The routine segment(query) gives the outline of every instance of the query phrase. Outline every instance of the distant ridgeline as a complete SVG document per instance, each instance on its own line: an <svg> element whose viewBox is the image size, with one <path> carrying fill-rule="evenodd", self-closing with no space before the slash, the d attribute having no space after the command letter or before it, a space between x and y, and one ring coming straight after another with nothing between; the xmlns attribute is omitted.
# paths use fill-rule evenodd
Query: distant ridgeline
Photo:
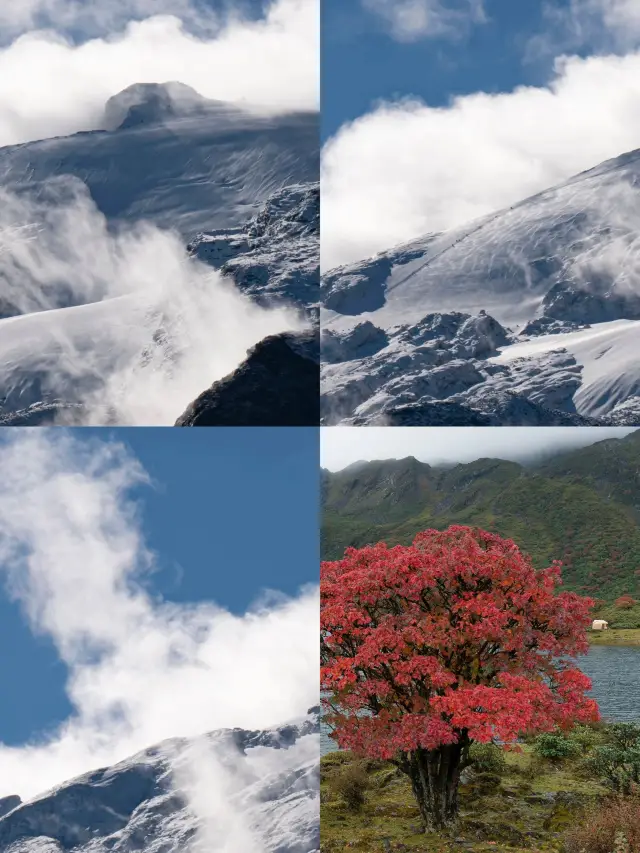
<svg viewBox="0 0 640 853"><path fill-rule="evenodd" d="M413 458L356 463L337 473L322 471L322 498L323 504L322 559L339 559L346 548L385 540L389 545L410 543L417 531L429 528L443 529L452 524L478 526L514 540L540 569L555 559L562 560L564 587L610 603L620 596L640 596L640 429L622 439L609 439L582 449L559 453L536 462L522 464L496 459L484 459L465 464L432 467Z"/></svg>

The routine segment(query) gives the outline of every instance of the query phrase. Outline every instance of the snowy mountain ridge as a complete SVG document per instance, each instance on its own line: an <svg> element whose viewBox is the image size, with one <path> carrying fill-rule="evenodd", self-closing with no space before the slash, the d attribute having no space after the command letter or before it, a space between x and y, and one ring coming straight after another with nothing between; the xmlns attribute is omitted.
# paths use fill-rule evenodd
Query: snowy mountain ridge
<svg viewBox="0 0 640 853"><path fill-rule="evenodd" d="M187 246L190 255L210 265L231 277L240 290L262 304L281 302L298 305L312 317L317 318L319 306L320 198L320 184L316 182L288 185L270 195L255 216L240 228L219 230L197 234Z"/></svg>
<svg viewBox="0 0 640 853"><path fill-rule="evenodd" d="M319 844L319 708L312 708L305 717L267 731L217 730L200 739L173 739L149 748L116 765L87 773L23 804L14 797L7 804L14 807L0 818L0 853L134 853L212 853L216 850L231 850L235 842L251 843L252 848L267 853L318 853ZM201 803L210 801L211 812L199 815Z"/></svg>
<svg viewBox="0 0 640 853"><path fill-rule="evenodd" d="M319 143L317 114L258 115L204 99L188 87L173 84L133 86L110 100L104 115L112 130L96 131L0 149L0 339L0 421L3 425L86 424L173 424L192 399L241 363L248 349L268 335L297 330L296 314L317 322L319 233ZM248 317L236 335L225 329L222 315L230 300L218 288L209 299L200 261L212 267L257 305L282 310L272 318ZM229 330L241 320L230 316Z"/></svg>
<svg viewBox="0 0 640 853"><path fill-rule="evenodd" d="M640 423L640 363L636 357L640 328L640 150L613 159L562 184L447 234L431 234L366 260L326 272L321 285L323 312L323 419L325 423L413 423L439 423L482 422L519 424Z"/></svg>

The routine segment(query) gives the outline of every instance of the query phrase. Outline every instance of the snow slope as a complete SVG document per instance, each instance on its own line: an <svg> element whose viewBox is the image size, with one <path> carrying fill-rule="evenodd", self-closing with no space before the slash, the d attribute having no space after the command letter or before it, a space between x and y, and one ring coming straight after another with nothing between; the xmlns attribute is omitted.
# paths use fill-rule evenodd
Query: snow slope
<svg viewBox="0 0 640 853"><path fill-rule="evenodd" d="M449 401L491 415L481 397L490 390L495 401L519 399L543 408L534 416L555 423L621 418L621 405L633 423L640 422L640 359L634 355L640 345L640 164L640 151L634 151L579 175L565 183L450 233L429 235L364 261L327 272L321 285L323 340L323 409L325 423L378 421L401 405L417 407L423 424L428 404ZM466 342L457 337L462 322L467 323ZM489 339L481 326L493 323ZM359 350L366 337L371 352ZM459 322L451 320L454 314L463 315Z"/></svg>
<svg viewBox="0 0 640 853"><path fill-rule="evenodd" d="M110 130L83 132L73 135L2 148L0 152L0 185L15 192L39 192L39 184L59 175L75 176L87 186L97 207L112 222L148 220L161 227L176 229L186 240L200 230L241 225L270 194L286 184L319 180L318 116L314 113L295 113L273 117L247 112L234 106L204 99L187 87L182 87L191 93L189 101L169 108L165 90L178 84L167 84L163 86L137 85L112 98L106 105L104 123Z"/></svg>
<svg viewBox="0 0 640 853"><path fill-rule="evenodd" d="M180 84L134 86L112 99L105 108L104 130L0 149L0 424L48 423L170 425L199 393L240 365L249 349L266 336L303 329L318 302L318 231L313 218L318 202L318 116L313 113L266 117L205 99ZM195 248L202 243L228 246L223 261ZM297 218L311 217L303 233L291 226Z"/></svg>
<svg viewBox="0 0 640 853"><path fill-rule="evenodd" d="M16 807L0 818L0 853L105 853L110 850L116 853L208 853L252 850L258 853L316 853L319 849L319 708L315 708L306 717L271 730L252 732L237 729L217 731L195 740L176 739L160 743L112 767L90 772Z"/></svg>

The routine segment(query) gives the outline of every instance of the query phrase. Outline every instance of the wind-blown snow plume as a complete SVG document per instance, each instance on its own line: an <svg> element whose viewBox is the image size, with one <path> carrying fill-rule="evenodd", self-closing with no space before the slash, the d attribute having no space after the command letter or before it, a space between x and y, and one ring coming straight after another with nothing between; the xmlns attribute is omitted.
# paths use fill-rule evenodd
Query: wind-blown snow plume
<svg viewBox="0 0 640 853"><path fill-rule="evenodd" d="M296 311L283 308L269 309L255 305L216 272L188 256L178 236L144 223L112 232L79 179L61 178L52 181L37 199L0 190L0 308L7 315L22 314L0 321L0 379L6 396L18 407L35 402L44 387L52 397L85 402L87 424L152 425L172 424L185 406L208 386L240 365L249 348L267 335L303 327Z"/></svg>
<svg viewBox="0 0 640 853"><path fill-rule="evenodd" d="M93 768L110 765L168 737L195 736L222 727L264 728L302 714L318 701L317 628L319 608L316 588L305 589L295 598L264 602L242 616L233 615L212 603L180 605L151 598L143 584L144 574L154 568L154 556L146 546L132 490L141 488L149 479L140 465L122 445L74 435L68 430L13 430L0 441L0 564L34 631L50 636L69 672L67 691L75 713L56 731L39 741L17 747L0 746L0 795L17 793L26 798ZM212 571L227 571L212 564Z"/></svg>
<svg viewBox="0 0 640 853"><path fill-rule="evenodd" d="M245 758L227 755L227 766L223 763L224 757L216 754L215 749L202 738L191 743L174 768L174 776L177 786L186 796L190 806L200 822L196 847L206 853L217 851L221 853L237 853L247 850L263 853L264 846L246 820L246 815L235 799L244 794L251 781Z"/></svg>
<svg viewBox="0 0 640 853"><path fill-rule="evenodd" d="M319 101L319 0L277 0L265 5L262 17L254 20L229 12L213 17L203 4L177 0L141 0L132 6L129 2L81 3L70 0L33 0L29 3L3 3L0 12L0 37L41 24L50 28L27 31L0 50L0 146L101 128L104 102L132 84L177 80L194 88L205 97L254 105L259 109L277 113L300 109L317 110Z"/></svg>

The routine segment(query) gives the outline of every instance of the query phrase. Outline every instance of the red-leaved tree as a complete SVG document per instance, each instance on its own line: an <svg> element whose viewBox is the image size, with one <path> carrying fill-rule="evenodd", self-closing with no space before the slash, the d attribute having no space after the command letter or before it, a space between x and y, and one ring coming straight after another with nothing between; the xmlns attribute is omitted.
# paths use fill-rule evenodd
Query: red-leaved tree
<svg viewBox="0 0 640 853"><path fill-rule="evenodd" d="M428 530L417 535L412 545L388 548L384 543L346 551L343 559L321 564L321 688L330 698L325 700L326 718L340 747L371 757L391 760L409 777L426 829L441 829L453 822L457 816L460 772L468 762L471 742L513 742L520 734L548 731L598 719L597 703L585 696L591 682L569 660L588 651L586 632L592 600L570 593L557 594L560 564L538 572L512 541L469 527L454 526L443 532Z"/></svg>

